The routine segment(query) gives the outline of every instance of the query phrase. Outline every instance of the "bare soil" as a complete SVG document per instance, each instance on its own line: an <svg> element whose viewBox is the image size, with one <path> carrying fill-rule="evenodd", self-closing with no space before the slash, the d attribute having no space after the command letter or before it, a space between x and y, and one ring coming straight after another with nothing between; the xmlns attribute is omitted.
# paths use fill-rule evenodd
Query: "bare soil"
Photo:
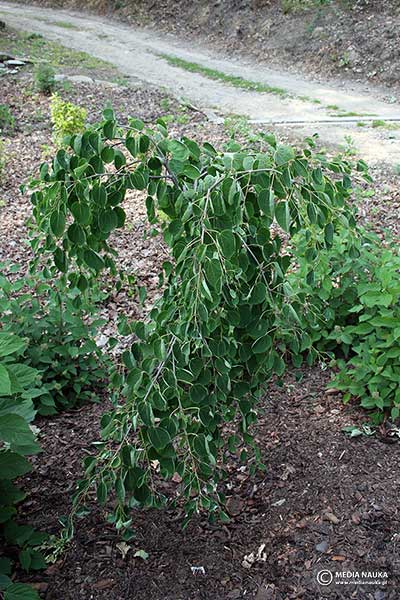
<svg viewBox="0 0 400 600"><path fill-rule="evenodd" d="M341 589L329 593L329 598L356 598L364 600L397 599L399 586L398 555L400 516L397 502L400 464L399 446L382 443L386 438L346 438L340 428L362 420L363 416L356 407L345 407L338 396L328 396L324 390L330 376L317 369L301 372L302 382L296 382L295 373L289 373L282 388L272 385L261 403L257 437L268 472L252 477L232 459L228 507L232 521L226 525L210 525L205 517L195 518L184 532L181 527L183 515L180 509L138 511L134 516L136 534L124 559L118 545L121 541L113 527L105 523L105 514L94 505L90 516L77 522L75 538L62 559L44 572L23 577L35 584L46 600L224 600L254 598L260 600L319 599L324 592L316 583L316 572L322 568L364 569L373 568L390 572L390 590L361 588ZM38 528L55 533L59 531L59 516L68 513L71 493L90 443L97 439L97 422L105 406L98 405L63 414L53 420L40 420L42 453L35 461L33 475L23 481L30 494L22 509L22 515ZM257 551L264 544L265 559L247 568L243 565L245 556ZM140 548L149 554L147 561L133 555ZM171 483L167 491L174 498L177 486Z"/></svg>

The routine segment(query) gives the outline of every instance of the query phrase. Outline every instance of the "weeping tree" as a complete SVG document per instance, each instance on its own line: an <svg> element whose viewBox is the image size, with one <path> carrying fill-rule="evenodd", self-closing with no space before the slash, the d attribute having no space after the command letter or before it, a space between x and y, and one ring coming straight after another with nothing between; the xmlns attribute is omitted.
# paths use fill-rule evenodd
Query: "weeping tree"
<svg viewBox="0 0 400 600"><path fill-rule="evenodd" d="M257 402L271 378L281 378L289 361L297 367L314 361L317 354L303 325L303 315L311 308L290 277L296 269L292 240L302 244L308 267L305 275L308 286L313 286L315 264L332 246L336 231L347 231L345 251L357 257L360 240L350 204L352 165L342 157L330 158L316 151L313 138L300 151L278 143L273 136L261 134L251 148L231 140L223 153L207 142L201 145L188 138L172 139L162 119L149 128L139 119L130 119L128 128L119 127L112 109L105 109L102 122L80 134L65 139L65 148L58 151L51 164L42 164L39 179L31 182L34 215L39 232L32 246L49 277L63 277L67 285L89 295L93 281L106 269L116 274L115 251L110 243L110 234L125 224L124 200L127 190L142 190L150 225L159 226L170 249L170 260L164 262L160 278L163 291L145 321L123 322L122 332L135 334L133 344L123 353L111 379L117 392L112 410L103 415L101 437L94 455L84 459L85 477L78 482L73 513L82 512L94 489L102 505L113 495L111 520L129 537L133 508L161 506L166 502L160 483L164 479L179 480L178 497L185 499L186 519L201 509L226 520L222 480L227 476L227 461L233 455L249 463L251 472L264 466L251 432L257 416ZM364 162L357 164L359 175L368 179ZM72 535L72 517L66 535Z"/></svg>

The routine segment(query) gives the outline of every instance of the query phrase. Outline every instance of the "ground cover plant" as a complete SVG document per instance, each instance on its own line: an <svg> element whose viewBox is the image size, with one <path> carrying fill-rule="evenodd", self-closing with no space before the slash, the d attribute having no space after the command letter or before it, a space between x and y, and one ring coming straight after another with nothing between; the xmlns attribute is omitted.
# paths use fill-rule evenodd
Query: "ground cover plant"
<svg viewBox="0 0 400 600"><path fill-rule="evenodd" d="M309 286L304 278L299 278L297 273L292 276L292 284L302 287L303 293L302 300L308 307L304 328L310 336L313 344L318 350L329 353L334 359L332 364L340 370L331 383L344 393L344 402L357 397L362 406L370 411L370 420L375 424L382 422L389 412L394 422L398 418L400 374L399 370L400 336L398 309L400 293L399 282L399 256L398 245L387 235L383 249L381 239L371 231L359 227L361 242L359 250L346 254L347 231L337 236L330 252L320 257L314 273L314 286ZM302 276L306 275L308 264L307 251L299 240L294 251L298 259Z"/></svg>
<svg viewBox="0 0 400 600"><path fill-rule="evenodd" d="M75 294L68 294L37 275L15 279L16 264L7 277L0 274L0 309L2 317L0 333L0 451L1 479L0 532L7 545L19 546L18 562L25 571L45 569L46 565L44 556L39 547L47 538L47 534L36 531L31 525L19 524L16 505L25 498L25 494L13 484L13 480L31 471L31 465L25 457L42 451L36 440L36 431L30 425L36 415L53 415L60 411L82 405L86 400L98 400L97 393L105 382L107 367L101 351L93 340L101 321L92 319L88 305L93 309L94 303L90 305ZM24 584L14 583L11 577L15 562L6 556L0 560L0 588L4 593L5 600L33 600L39 597L35 591ZM1 267L10 271L9 264Z"/></svg>
<svg viewBox="0 0 400 600"><path fill-rule="evenodd" d="M0 457L1 474L0 479L0 532L8 544L19 547L19 560L25 569L42 569L46 565L43 555L36 548L46 539L46 535L36 531L31 527L18 524L16 518L16 506L25 496L24 492L14 484L14 480L30 471L32 466L26 457L40 452L40 447L29 425L33 420L35 413L32 399L40 385L40 377L38 371L25 364L24 355L27 345L27 341L11 332L7 332L2 329L0 333ZM27 585L14 583L10 577L12 570L12 560L6 556L0 558L0 591L6 600L12 600L12 598L33 600L39 598L36 592Z"/></svg>
<svg viewBox="0 0 400 600"><path fill-rule="evenodd" d="M99 391L104 385L106 367L102 352L95 342L95 334L104 321L93 316L97 305L92 295L92 303L85 301L75 293L67 293L59 286L50 285L44 277L25 277L12 281L8 278L0 275L0 309L2 313L2 331L8 331L30 341L24 357L26 364L36 369L42 378L42 384L33 397L35 407L39 415L51 415L65 409L80 406L89 400L97 400ZM97 302L105 296L97 292L96 298Z"/></svg>

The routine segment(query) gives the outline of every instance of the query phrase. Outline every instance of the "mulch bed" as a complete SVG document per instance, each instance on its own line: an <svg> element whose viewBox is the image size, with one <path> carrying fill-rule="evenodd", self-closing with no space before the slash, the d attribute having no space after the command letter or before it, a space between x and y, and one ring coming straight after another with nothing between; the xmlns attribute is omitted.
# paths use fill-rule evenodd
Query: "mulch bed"
<svg viewBox="0 0 400 600"><path fill-rule="evenodd" d="M360 424L367 416L355 406L341 404L341 396L326 393L330 374L316 367L287 375L282 388L272 383L260 406L260 417L255 433L268 471L252 477L232 459L228 507L232 520L227 524L210 525L204 515L196 517L183 532L181 508L160 511L146 510L134 514L136 534L125 557L118 546L121 541L113 527L106 523L104 512L94 505L91 515L78 522L75 537L63 558L44 572L18 576L33 583L45 600L223 600L252 597L262 600L313 599L324 598L314 576L319 566L386 569L393 574L391 590L374 587L331 590L328 598L398 599L398 545L400 538L398 495L400 457L398 444L388 445L384 436L349 438L341 431L344 425ZM90 443L98 438L98 421L108 400L51 418L37 420L43 453L33 458L34 471L22 481L29 495L21 508L21 518L36 527L55 534L60 530L59 518L70 510L70 495L81 470L82 459L90 450ZM29 199L18 192L18 185L37 169L44 145L51 145L51 132L48 125L48 98L29 95L29 79L25 76L2 81L2 101L10 104L17 120L17 131L7 139L10 156L0 195L6 204L0 209L0 261L6 258L27 264L30 250L21 243L28 233L24 223L30 212ZM122 266L136 273L140 284L147 285L150 303L157 293L158 270L167 253L159 237L142 238L146 226L141 194L132 194L127 200L128 226L115 240ZM150 120L166 111L161 108L164 94L142 88L107 89L80 83L62 94L88 107L97 117L110 96L116 109ZM193 112L190 122L173 127L174 131L221 143L225 135L224 128L204 122L202 115ZM140 316L137 299L123 293L113 294L103 310L110 323L106 335L113 333L117 314L121 310L132 316ZM384 210L387 224L396 227L396 185L391 182L388 187L378 186L376 199L388 198ZM261 560L243 566L244 557L260 552ZM147 560L133 556L138 548L148 552ZM176 484L170 483L171 496L176 493ZM371 217L361 200L366 219Z"/></svg>
<svg viewBox="0 0 400 600"><path fill-rule="evenodd" d="M34 582L46 600L123 600L140 598L148 600L219 600L254 597L259 600L308 599L321 597L314 575L321 568L367 569L378 568L394 574L391 582L394 589L400 584L397 556L400 526L398 495L400 457L398 444L388 445L378 438L347 438L341 430L343 426L361 421L366 416L354 407L343 405L339 396L327 394L324 390L329 379L327 374L317 368L304 371L301 383L289 372L281 389L272 383L260 406L260 416L256 435L267 470L253 477L232 460L228 506L232 519L229 524L210 525L205 516L196 517L184 532L181 527L183 516L179 509L137 511L133 516L136 535L125 558L117 546L121 541L114 529L105 522L105 514L94 506L91 516L77 522L75 537L63 558L44 572L25 578ZM63 414L51 420L38 420L44 453L36 458L32 475L24 480L24 487L31 492L21 511L35 527L58 533L60 515L68 513L71 493L81 470L81 460L87 453L90 442L98 439L97 422L105 407L101 404ZM329 593L329 598L398 598L396 590L380 596L381 590L364 588ZM265 560L253 563L249 568L243 567L244 556L257 552L264 543ZM149 554L147 561L133 556L139 548ZM171 483L170 492L174 496L176 486Z"/></svg>

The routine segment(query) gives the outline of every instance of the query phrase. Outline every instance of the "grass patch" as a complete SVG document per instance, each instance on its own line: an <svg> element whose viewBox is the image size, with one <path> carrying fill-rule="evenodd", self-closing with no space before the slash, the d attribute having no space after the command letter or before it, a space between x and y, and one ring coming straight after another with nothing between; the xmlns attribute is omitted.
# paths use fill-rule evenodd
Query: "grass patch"
<svg viewBox="0 0 400 600"><path fill-rule="evenodd" d="M317 104L322 104L321 100L305 95L301 96L298 96L297 98L302 101Z"/></svg>
<svg viewBox="0 0 400 600"><path fill-rule="evenodd" d="M63 21L49 21L49 23L58 27L66 29L78 30L81 29L77 26L69 22Z"/></svg>
<svg viewBox="0 0 400 600"><path fill-rule="evenodd" d="M369 117L376 116L375 114L371 113L361 113L350 111L348 112L341 112L337 114L331 115L338 118L353 117Z"/></svg>
<svg viewBox="0 0 400 600"><path fill-rule="evenodd" d="M290 96L287 90L269 85L264 83L247 80L239 76L230 75L218 70L207 67L200 64L184 60L177 57L166 54L158 54L162 59L166 60L169 64L193 73L197 73L205 76L211 79L220 81L241 89L263 93L270 93L285 98Z"/></svg>
<svg viewBox="0 0 400 600"><path fill-rule="evenodd" d="M241 89L263 93L273 94L285 98L296 98L299 100L319 105L322 104L321 100L306 95L298 96L290 93L286 89L259 82L246 79L240 76L234 76L212 68L206 67L198 63L191 62L168 54L157 54L163 59L167 61L170 65L181 68L187 71L200 74L214 80L220 81Z"/></svg>
<svg viewBox="0 0 400 600"><path fill-rule="evenodd" d="M376 120L372 121L372 127L375 128L383 128L387 130L399 130L400 128L400 123L393 122L389 122L382 120Z"/></svg>
<svg viewBox="0 0 400 600"><path fill-rule="evenodd" d="M47 62L57 70L64 70L69 69L74 71L74 73L101 73L104 78L120 77L122 73L112 64L92 56L82 51L76 51L63 45L53 41L45 39L42 35L35 33L21 32L10 29L0 35L0 52L4 52L17 57L28 58L35 64L41 62Z"/></svg>

